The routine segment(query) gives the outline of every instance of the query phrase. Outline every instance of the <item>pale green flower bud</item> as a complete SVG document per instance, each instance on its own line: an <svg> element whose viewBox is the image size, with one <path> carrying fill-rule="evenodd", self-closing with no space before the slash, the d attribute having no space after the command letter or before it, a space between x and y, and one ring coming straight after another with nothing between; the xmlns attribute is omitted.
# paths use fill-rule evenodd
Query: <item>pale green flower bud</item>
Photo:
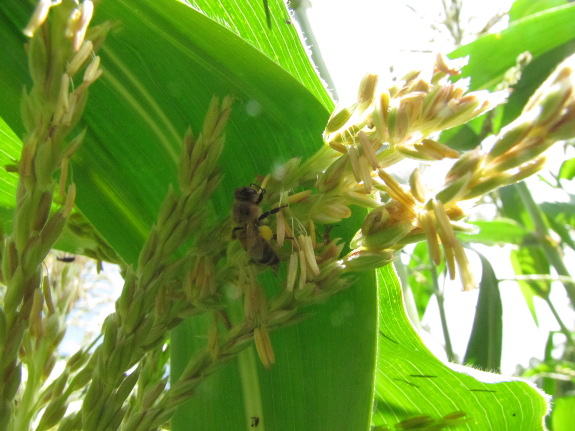
<svg viewBox="0 0 575 431"><path fill-rule="evenodd" d="M386 265L394 260L394 253L388 250L378 251L361 249L354 251L346 256L343 261L345 271L350 272L369 270L377 269Z"/></svg>
<svg viewBox="0 0 575 431"><path fill-rule="evenodd" d="M344 173L346 169L349 156L346 154L341 156L328 167L317 180L316 185L319 191L323 193L327 193L333 190L338 187L341 182L344 178Z"/></svg>
<svg viewBox="0 0 575 431"><path fill-rule="evenodd" d="M373 144L368 137L367 134L362 131L359 131L358 136L362 150L362 154L366 159L371 167L372 170L376 170L379 169L379 165L376 154L376 149L380 149L381 145L380 143Z"/></svg>
<svg viewBox="0 0 575 431"><path fill-rule="evenodd" d="M358 93L358 106L361 111L365 110L367 107L373 103L373 101L378 80L378 76L374 74L366 74L361 82Z"/></svg>
<svg viewBox="0 0 575 431"><path fill-rule="evenodd" d="M338 130L344 126L348 121L351 117L355 109L355 105L349 108L344 107L338 111L334 111L329 120L325 128L324 135L332 133Z"/></svg>
<svg viewBox="0 0 575 431"><path fill-rule="evenodd" d="M477 150L473 150L464 154L455 162L446 175L446 183L450 183L468 174L474 175L483 167L486 156Z"/></svg>
<svg viewBox="0 0 575 431"><path fill-rule="evenodd" d="M275 362L275 356L269 335L266 326L263 326L254 328L254 339L257 352L260 359L265 368L269 369Z"/></svg>
<svg viewBox="0 0 575 431"><path fill-rule="evenodd" d="M390 142L393 144L400 144L405 137L408 131L409 126L409 122L408 113L396 106L392 106L389 110L387 114L388 120L387 124L387 128L389 135Z"/></svg>
<svg viewBox="0 0 575 431"><path fill-rule="evenodd" d="M66 73L70 76L74 76L84 65L86 61L90 56L93 52L93 43L89 40L85 40L79 50L77 51L69 62L66 69Z"/></svg>
<svg viewBox="0 0 575 431"><path fill-rule="evenodd" d="M373 114L372 118L376 129L377 135L380 141L384 141L388 140L387 128L388 120L388 115L390 104L390 99L391 97L388 91L382 91L375 105Z"/></svg>
<svg viewBox="0 0 575 431"><path fill-rule="evenodd" d="M83 84L90 85L94 82L101 76L103 72L100 68L100 57L96 55L87 67L83 77Z"/></svg>
<svg viewBox="0 0 575 431"><path fill-rule="evenodd" d="M74 51L77 51L80 47L83 41L90 22L93 16L94 6L91 0L83 0L79 7L80 15L79 19L78 19L74 27L75 28L68 30L72 32L72 43Z"/></svg>
<svg viewBox="0 0 575 431"><path fill-rule="evenodd" d="M125 400L130 394L137 383L140 375L140 368L137 368L125 377L120 385L117 389L115 395L117 400Z"/></svg>
<svg viewBox="0 0 575 431"><path fill-rule="evenodd" d="M165 389L167 383L168 382L164 379L155 384L151 388L147 390L142 401L141 409L145 411L149 409L156 401Z"/></svg>
<svg viewBox="0 0 575 431"><path fill-rule="evenodd" d="M102 345L103 347L103 355L107 356L115 349L117 340L118 332L118 326L114 315L110 315L106 317L103 325L104 329L103 328L104 336Z"/></svg>
<svg viewBox="0 0 575 431"><path fill-rule="evenodd" d="M361 244L366 248L370 250L381 250L391 248L399 241L409 234L414 228L413 224L409 221L404 222L400 222L389 225L379 230L368 235L364 235L361 239Z"/></svg>
<svg viewBox="0 0 575 431"><path fill-rule="evenodd" d="M419 168L416 168L410 176L409 181L411 195L420 203L424 203L426 199L427 192L426 188L421 179L421 172Z"/></svg>
<svg viewBox="0 0 575 431"><path fill-rule="evenodd" d="M47 18L50 9L52 5L51 0L39 0L33 13L33 14L25 28L23 30L24 35L28 37L33 37L36 30L44 23Z"/></svg>
<svg viewBox="0 0 575 431"><path fill-rule="evenodd" d="M441 191L436 194L436 199L446 204L453 201L458 201L467 192L467 188L472 178L472 172L462 176L444 187Z"/></svg>
<svg viewBox="0 0 575 431"><path fill-rule="evenodd" d="M64 415L68 407L68 394L64 393L52 399L46 408L38 425L38 429L49 429L57 425Z"/></svg>

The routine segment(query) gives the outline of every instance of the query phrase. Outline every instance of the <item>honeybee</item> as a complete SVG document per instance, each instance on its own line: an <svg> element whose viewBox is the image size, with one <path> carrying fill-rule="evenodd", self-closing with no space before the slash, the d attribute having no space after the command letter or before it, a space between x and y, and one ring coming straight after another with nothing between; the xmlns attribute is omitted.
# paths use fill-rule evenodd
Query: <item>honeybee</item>
<svg viewBox="0 0 575 431"><path fill-rule="evenodd" d="M279 258L268 241L271 237L271 231L268 227L266 235L262 234L264 226L260 226L260 222L268 216L276 213L287 205L282 206L263 213L260 204L263 199L266 190L254 184L236 189L234 196L235 200L232 211L232 219L236 226L233 230L233 237L239 240L245 251L249 253L253 262L278 268Z"/></svg>

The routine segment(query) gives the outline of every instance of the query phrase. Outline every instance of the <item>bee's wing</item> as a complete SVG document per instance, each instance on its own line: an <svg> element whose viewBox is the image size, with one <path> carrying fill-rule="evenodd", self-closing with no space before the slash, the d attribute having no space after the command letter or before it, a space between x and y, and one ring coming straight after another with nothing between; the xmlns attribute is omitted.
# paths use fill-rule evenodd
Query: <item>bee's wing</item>
<svg viewBox="0 0 575 431"><path fill-rule="evenodd" d="M201 254L215 251L220 248L224 248L230 240L232 236L232 227L231 220L229 217L221 222L206 229L205 233L198 238L198 243L202 244L201 250Z"/></svg>

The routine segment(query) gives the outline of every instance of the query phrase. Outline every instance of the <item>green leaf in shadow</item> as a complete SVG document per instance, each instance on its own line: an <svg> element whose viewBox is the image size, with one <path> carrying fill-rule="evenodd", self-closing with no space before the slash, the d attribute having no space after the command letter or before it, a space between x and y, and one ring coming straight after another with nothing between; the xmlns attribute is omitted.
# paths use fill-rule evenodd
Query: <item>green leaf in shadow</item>
<svg viewBox="0 0 575 431"><path fill-rule="evenodd" d="M502 333L503 329L502 316L502 305L498 282L490 262L483 255L479 254L482 265L482 275L479 287L479 294L473 326L464 359L464 363L478 367L484 370L500 371L502 346Z"/></svg>
<svg viewBox="0 0 575 431"><path fill-rule="evenodd" d="M551 48L535 58L526 66L522 72L520 80L512 87L512 92L507 102L502 108L503 115L497 125L495 130L498 130L515 119L521 112L528 100L535 91L561 62L575 52L575 40L571 40L558 46Z"/></svg>
<svg viewBox="0 0 575 431"><path fill-rule="evenodd" d="M575 242L572 237L572 233L575 228L575 214L574 207L572 202L545 202L539 206L544 214L550 226L559 236L564 244L575 250Z"/></svg>
<svg viewBox="0 0 575 431"><path fill-rule="evenodd" d="M531 246L525 246L511 252L511 260L515 273L519 275L549 274L549 264L542 250L539 248ZM527 305L536 324L538 324L538 320L533 300L534 296L544 296L548 294L550 287L549 281L535 280L519 280L518 283Z"/></svg>
<svg viewBox="0 0 575 431"><path fill-rule="evenodd" d="M196 395L179 409L173 423L173 430L188 430L190 422L202 430L223 430L250 429L251 417L259 417L259 428L273 430L293 429L345 431L368 428L372 403L376 337L377 302L373 279L369 275L355 282L353 286L333 297L328 302L305 310L305 319L294 326L277 330L270 335L277 361L268 371L262 366L253 346L202 382ZM175 331L174 365L180 370L194 349L204 347L207 340L195 338L190 334L205 334L204 326L209 322L200 318L186 322L185 326Z"/></svg>
<svg viewBox="0 0 575 431"><path fill-rule="evenodd" d="M572 24L575 17L575 5L571 4L553 8L517 21L501 32L486 35L469 44L456 49L448 55L452 58L469 56L469 64L463 69L461 78L472 77L470 88L474 90L485 88L491 88L501 82L506 71L514 65L519 54L528 51L535 57L543 53L575 38L575 28ZM553 33L553 37L548 36Z"/></svg>

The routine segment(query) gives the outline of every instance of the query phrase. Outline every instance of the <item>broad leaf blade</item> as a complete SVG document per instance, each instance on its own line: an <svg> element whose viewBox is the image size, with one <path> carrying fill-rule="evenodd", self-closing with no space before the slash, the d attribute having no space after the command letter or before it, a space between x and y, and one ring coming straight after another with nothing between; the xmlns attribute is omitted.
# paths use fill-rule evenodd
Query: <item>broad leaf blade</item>
<svg viewBox="0 0 575 431"><path fill-rule="evenodd" d="M543 252L538 248L531 246L525 246L511 252L511 262L516 274L520 275L549 274L549 264ZM533 299L536 296L546 295L550 287L549 282L540 280L520 280L518 283L524 298L529 309L536 324L539 324Z"/></svg>
<svg viewBox="0 0 575 431"><path fill-rule="evenodd" d="M207 0L188 0L191 5L233 32L277 63L286 71L299 81L327 107L332 107L332 100L327 93L324 86L317 78L317 73L306 52L302 47L302 43L296 28L291 21L291 15L284 1L280 0L259 0L251 2L236 1L226 2ZM271 29L266 23L266 8L271 19Z"/></svg>
<svg viewBox="0 0 575 431"><path fill-rule="evenodd" d="M373 279L369 276L360 279L349 289L332 298L328 302L305 310L306 319L292 327L280 329L271 334L277 362L267 371L261 364L252 346L201 384L197 394L179 410L174 420L173 430L188 430L191 422L200 429L209 431L250 429L251 417L258 417L260 421L258 428L273 430L290 429L348 431L368 428L371 408L377 321L377 302ZM204 348L206 339L191 339L188 332L178 329L176 333L178 343L174 354L178 355L190 345ZM202 323L196 320L185 324L194 326L193 333L202 333Z"/></svg>
<svg viewBox="0 0 575 431"><path fill-rule="evenodd" d="M506 431L529 430L536 431L544 429L543 421L547 408L546 400L539 391L525 381L512 381L496 374L480 373L470 368L456 367L460 372L455 371L435 358L426 348L409 323L402 306L401 290L391 267L387 266L379 271L380 330L375 405L373 423L384 429L393 429L400 421L420 416L428 416L437 422L446 415L456 412L463 412L467 421L457 427L458 430Z"/></svg>
<svg viewBox="0 0 575 431"><path fill-rule="evenodd" d="M489 113L460 126L442 133L441 141L450 147L463 151L476 148L485 137L485 131L497 131L511 121L520 113L528 99L559 63L575 51L575 33L570 25L571 17L574 13L571 6L561 7L551 7L552 1L541 1L536 5L530 0L526 2L515 2L513 7L518 7L516 15L526 19L515 22L507 29L499 33L488 35L457 49L448 55L453 58L470 55L470 64L463 69L463 77L471 77L471 89L485 88L493 90L505 80L505 75L510 69L515 67L518 55L528 50L533 56L533 60L523 70L520 81L513 86L513 90L506 104ZM551 38L543 36L534 44L530 38L538 34L545 34L550 31L556 32L555 25L569 27L568 34L562 33L565 39ZM536 6L541 13L532 16L531 6Z"/></svg>
<svg viewBox="0 0 575 431"><path fill-rule="evenodd" d="M565 43L548 50L533 59L524 69L521 75L521 79L513 87L507 103L500 109L504 112L496 126L496 131L516 118L522 111L528 100L535 91L562 61L571 55L575 52L575 40L571 40Z"/></svg>
<svg viewBox="0 0 575 431"><path fill-rule="evenodd" d="M515 272L520 275L527 276L533 275L540 276L550 275L550 265L543 250L538 246L524 246L519 249L512 251L512 261ZM519 283L528 286L533 292L536 295L544 298L548 296L550 289L550 282L545 280L526 280Z"/></svg>

